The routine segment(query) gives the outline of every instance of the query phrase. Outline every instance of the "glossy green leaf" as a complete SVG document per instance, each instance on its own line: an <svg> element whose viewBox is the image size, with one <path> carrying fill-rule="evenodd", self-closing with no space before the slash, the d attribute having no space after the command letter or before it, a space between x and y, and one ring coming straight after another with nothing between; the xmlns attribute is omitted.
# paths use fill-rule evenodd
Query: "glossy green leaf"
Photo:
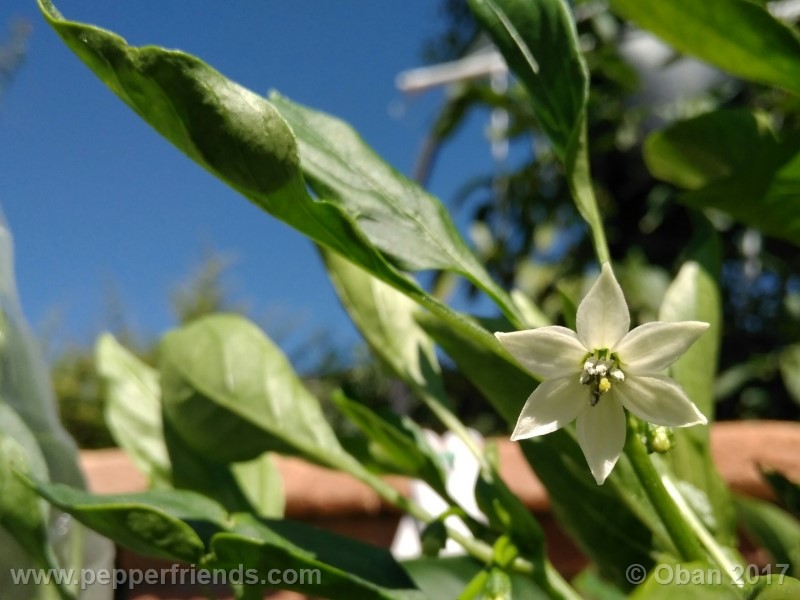
<svg viewBox="0 0 800 600"><path fill-rule="evenodd" d="M795 577L800 576L800 522L782 509L770 503L757 499L736 496L734 500L736 510L739 521L749 538L765 549L770 554L774 565L786 564L791 565L790 569L786 574Z"/></svg>
<svg viewBox="0 0 800 600"><path fill-rule="evenodd" d="M654 519L654 512L632 475L623 455L604 486L598 486L591 475L581 450L572 434L563 429L547 435L522 442L520 447L547 489L554 513L586 555L596 562L605 576L626 587L622 565L636 563L651 564L650 552L654 544L654 531L664 540L663 529ZM537 384L533 377L507 359L465 338L430 315L418 315L419 322L484 395L511 427L515 424L524 403Z"/></svg>
<svg viewBox="0 0 800 600"><path fill-rule="evenodd" d="M695 253L703 262L685 262L666 293L658 317L665 321L702 321L710 324L709 328L670 369L669 375L682 386L690 398L711 422L714 415L714 386L719 349L722 317L720 296L714 273L718 272L719 259L713 232L707 231L702 236L707 247L699 247ZM706 524L721 543L734 547L736 542L734 510L728 488L716 469L711 456L708 426L674 429L675 447L661 458L669 464L678 478L706 497L706 502L713 509L710 515L707 510L699 512L706 515ZM691 501L693 494L688 494L687 501Z"/></svg>
<svg viewBox="0 0 800 600"><path fill-rule="evenodd" d="M396 290L340 256L323 250L322 254L326 268L342 304L372 350L397 376L429 399L443 403L448 403L441 377L441 371L431 339L417 323L414 316L419 310L418 304Z"/></svg>
<svg viewBox="0 0 800 600"><path fill-rule="evenodd" d="M782 575L780 569L769 566L759 570L760 573L766 573L759 576L749 590L748 600L794 600L800 596L800 580L794 577L786 576Z"/></svg>
<svg viewBox="0 0 800 600"><path fill-rule="evenodd" d="M104 385L105 409L106 422L117 444L124 449L139 470L146 475L151 485L162 485L170 480L171 466L162 430L159 376L157 371L148 366L117 342L111 334L104 334L97 341L95 357L97 371Z"/></svg>
<svg viewBox="0 0 800 600"><path fill-rule="evenodd" d="M610 7L621 16L654 33L679 51L697 57L741 78L779 87L800 94L800 41L791 27L770 15L766 8L751 0L706 0L699 2L692 0L673 0L666 2L659 0L611 0Z"/></svg>
<svg viewBox="0 0 800 600"><path fill-rule="evenodd" d="M255 459L242 463L234 463L230 465L232 472L242 491L252 506L256 514L265 517L277 518L284 516L285 504L285 498L282 474L275 462L274 457L271 453L266 453Z"/></svg>
<svg viewBox="0 0 800 600"><path fill-rule="evenodd" d="M509 297L491 278L466 244L442 203L416 184L385 163L348 124L327 114L301 106L274 92L269 98L291 127L297 138L301 160L301 167L313 189L322 197L331 199L352 217L372 243L404 270L444 269L461 274L490 295L513 321L522 321Z"/></svg>
<svg viewBox="0 0 800 600"><path fill-rule="evenodd" d="M344 255L400 289L420 292L418 286L392 268L368 240L354 220L337 204L314 200L309 196L301 170L296 139L290 128L272 104L262 97L230 80L200 60L185 53L152 46L136 47L128 45L124 39L104 29L65 20L50 0L38 0L40 8L50 24L62 39L103 82L144 120L189 157L273 216L285 222L318 243Z"/></svg>
<svg viewBox="0 0 800 600"><path fill-rule="evenodd" d="M173 469L171 483L175 488L193 491L204 495L219 503L229 512L246 511L258 511L257 507L243 490L234 473L233 468L234 463L221 462L214 454L200 452L189 446L175 430L169 417L165 415L163 421L165 442ZM265 494L274 490L264 490Z"/></svg>
<svg viewBox="0 0 800 600"><path fill-rule="evenodd" d="M295 454L322 465L334 467L352 466L353 460L342 448L323 414L318 401L304 386L281 351L254 325L239 315L219 314L202 318L167 334L160 344L160 363L163 403L171 424L187 444L196 450L223 462L238 462L252 459L266 451Z"/></svg>
<svg viewBox="0 0 800 600"><path fill-rule="evenodd" d="M490 35L510 67L527 88L537 118L562 160L566 159L576 131L584 117L586 100L588 93L588 74L579 51L576 32L567 3L559 0L470 0L470 6L480 22Z"/></svg>
<svg viewBox="0 0 800 600"><path fill-rule="evenodd" d="M230 532L214 535L211 547L214 554L210 566L214 568L236 568L240 565L256 570L260 580L266 580L264 584L259 582L249 587L260 589L277 586L268 584L267 576L273 569L294 570L299 578L294 584L288 582L276 587L332 598L355 598L367 600L421 600L425 597L414 588L413 582L388 551L303 524L290 521L258 520L246 515L233 515L234 523Z"/></svg>
<svg viewBox="0 0 800 600"><path fill-rule="evenodd" d="M55 396L51 385L49 368L42 355L40 347L30 329L20 308L13 264L14 253L11 233L0 214L0 337L0 400L15 411L36 439L37 444L47 464L50 479L78 486L85 486L85 481L78 465L78 457L76 445L59 420Z"/></svg>
<svg viewBox="0 0 800 600"><path fill-rule="evenodd" d="M576 30L567 2L563 0L470 0L470 6L478 20L500 50L509 66L529 92L536 117L565 167L569 187L579 212L590 226L598 259L601 263L609 260L605 234L592 185L587 146L586 106L588 97L588 71L579 50Z"/></svg>
<svg viewBox="0 0 800 600"><path fill-rule="evenodd" d="M371 453L378 463L382 465L390 472L420 479L428 483L433 489L441 492L446 490L446 480L445 469L440 457L428 443L421 428L408 417L401 417L387 411L382 415L358 402L348 399L342 392L333 395L333 400L338 409L353 423L357 426L368 439Z"/></svg>
<svg viewBox="0 0 800 600"><path fill-rule="evenodd" d="M61 484L39 483L33 484L40 495L84 524L121 545L143 555L195 563L205 554L207 539L216 531L227 527L227 513L218 504L203 496L192 492L176 490L154 490L139 494L98 496Z"/></svg>
<svg viewBox="0 0 800 600"><path fill-rule="evenodd" d="M300 169L294 137L288 126L269 102L229 80L198 59L181 52L154 47L133 48L117 35L95 27L65 20L50 0L38 0L41 9L50 24L74 52L124 101L157 130L193 159L275 217L280 219L321 245L341 254L434 312L465 335L499 352L500 346L492 336L422 290L416 283L393 268L373 246L352 218L337 204L325 201L315 201L308 195Z"/></svg>
<svg viewBox="0 0 800 600"><path fill-rule="evenodd" d="M780 353L779 358L779 364L780 370L784 384L792 399L798 404L800 404L800 344L794 344L784 348Z"/></svg>
<svg viewBox="0 0 800 600"><path fill-rule="evenodd" d="M48 476L46 463L34 436L16 412L6 404L0 402L0 527L8 531L36 564L41 567L55 567L47 533L49 514L48 506L15 472L45 480Z"/></svg>
<svg viewBox="0 0 800 600"><path fill-rule="evenodd" d="M762 467L761 474L765 478L783 506L796 517L800 519L800 483L790 480L784 475L771 469L766 469Z"/></svg>
<svg viewBox="0 0 800 600"><path fill-rule="evenodd" d="M646 580L636 588L635 592L630 596L630 600L671 600L677 597L688 600L741 600L744 596L743 590L734 586L725 576L718 567L713 567L709 564L698 562L688 563L661 563L654 566L649 572L632 570L631 575L639 579L639 575L648 575Z"/></svg>
<svg viewBox="0 0 800 600"><path fill-rule="evenodd" d="M438 559L422 558L404 562L403 565L415 582L425 594L427 598L439 600L456 600L462 594L469 583L481 572L484 565L469 557L448 557ZM513 597L528 600L544 600L550 597L537 587L530 577L513 572L510 576Z"/></svg>
<svg viewBox="0 0 800 600"><path fill-rule="evenodd" d="M649 169L657 177L689 191L678 196L681 202L691 207L720 209L728 213L735 219L768 235L800 244L800 208L796 200L800 186L800 135L793 134L781 140L770 130L764 117L742 109L730 110L722 109L684 121L649 136L645 144L644 155Z"/></svg>

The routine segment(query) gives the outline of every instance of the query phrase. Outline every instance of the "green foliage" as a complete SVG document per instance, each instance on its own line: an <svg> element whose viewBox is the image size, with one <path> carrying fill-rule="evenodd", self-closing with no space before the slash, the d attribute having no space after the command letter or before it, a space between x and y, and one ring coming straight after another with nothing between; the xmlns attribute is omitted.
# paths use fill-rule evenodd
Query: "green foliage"
<svg viewBox="0 0 800 600"><path fill-rule="evenodd" d="M284 584L289 589L337 598L447 598L576 597L576 591L548 564L542 527L499 477L493 450L478 447L446 398L447 383L434 345L442 350L510 429L538 382L510 356L490 332L564 321L571 325L588 279L583 276L586 248L578 249L565 269L527 255L536 235L530 231L510 268L517 290L506 292L468 247L443 204L382 161L347 124L272 93L268 100L240 86L193 56L156 47L134 48L111 32L63 19L50 0L38 0L46 19L72 50L134 111L189 157L263 209L316 243L342 302L375 355L473 455L480 472L474 494L486 524L466 514L463 499L450 497L442 461L412 418L384 414L340 393L334 397L343 417L362 434L364 456L338 438L319 401L271 339L245 317L231 314L202 315L207 306L182 302L184 323L161 340L156 369L147 366L107 336L98 344L99 368L109 393L108 416L114 434L159 489L135 496L97 497L75 488L34 481L39 495L85 524L139 552L230 571L241 565L262 574L270 568L317 569L321 581ZM563 209L568 195L591 233L596 261L609 262L608 229L615 255L624 256L623 280L635 317L709 321L711 328L669 372L710 421L714 415L714 389L727 306L721 300L721 264L730 240L715 208L765 235L795 241L795 210L778 184L790 186L795 136L775 118L768 129L754 110L721 110L678 123L650 137L644 152L653 174L688 190L676 204L673 193L646 177L647 192L621 193L607 171L619 149L625 103L619 90L631 91L633 78L612 41L621 24L607 13L592 18L590 38L601 47L582 52L576 22L564 0L474 0L470 4L479 24L492 39L523 86L506 95L467 92L437 126L438 137L450 135L472 101L512 109L517 133L541 132L551 144L533 170L524 167L513 177L559 180L554 193L540 193L555 210ZM521 443L523 452L548 490L552 512L614 589L638 597L669 597L679 588L656 581L654 567L678 565L727 573L731 581L678 589L689 597L777 597L800 582L786 578L785 589L762 577L740 588L731 582L742 562L734 547L736 523L743 524L777 560L797 566L797 520L775 507L751 500L732 501L711 460L706 429L675 432L676 448L660 460L648 457L631 416L624 450L606 484L598 487L586 464L586 446L569 426ZM436 555L449 539L460 544L469 557L397 564L388 553L267 514L281 515L280 486L270 453L292 455L352 475L423 524L427 554ZM795 34L756 4L737 0L700 7L682 1L668 6L618 0L611 6L691 52L739 75L794 91ZM407 271L436 270L440 283L456 275L484 293L499 311L496 321L473 319L426 291ZM374 471L418 477L439 493L447 508L437 515L388 485ZM642 240L669 217L680 213L693 230L660 246L671 229L663 228L652 247ZM261 580L234 585L237 598L259 598L266 584ZM24 515L8 512L29 533L39 525L29 494ZM541 237L566 235L571 225L549 223L535 231ZM605 78L598 105L589 92L589 70ZM630 565L639 565L652 575L634 591ZM724 28L747 20L755 26L720 39ZM742 143L760 151L755 162L739 148ZM629 209L636 217L637 235L626 238L630 225ZM724 131L722 149L708 141L716 131ZM572 344L576 338L562 329L549 330ZM614 135L593 135L611 121ZM467 525L468 534L450 525L455 517ZM781 358L791 371L791 349ZM593 179L589 158L600 164Z"/></svg>

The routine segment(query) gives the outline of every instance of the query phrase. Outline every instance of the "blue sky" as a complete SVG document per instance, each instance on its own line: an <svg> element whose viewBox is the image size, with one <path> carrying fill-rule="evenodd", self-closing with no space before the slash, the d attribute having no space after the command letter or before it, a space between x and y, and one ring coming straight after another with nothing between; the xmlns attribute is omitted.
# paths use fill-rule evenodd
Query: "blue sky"
<svg viewBox="0 0 800 600"><path fill-rule="evenodd" d="M163 140L99 82L60 41L38 14L34 0L4 0L0 6L0 27L6 27L13 16L23 16L34 24L26 61L0 104L0 204L15 236L17 275L23 306L34 327L41 328L53 314L58 314L58 339L88 342L106 325L108 288L115 287L135 329L154 337L174 324L168 297L173 285L198 263L205 246L232 253L236 260L229 276L234 297L248 302L256 318L269 313L283 321L298 320L306 331L324 328L341 347L356 339L309 241L239 197ZM407 99L393 87L398 71L420 65L422 43L442 27L437 2L414 0L403 2L373 2L301 0L220 2L216 0L138 0L131 2L56 1L64 16L114 30L135 45L154 44L190 51L233 79L260 93L274 88L294 100L330 112L352 123L375 149L402 172L409 173L441 96L441 91ZM442 198L449 198L466 176L491 170L490 150L483 136L484 118L478 114L441 156L430 186Z"/></svg>

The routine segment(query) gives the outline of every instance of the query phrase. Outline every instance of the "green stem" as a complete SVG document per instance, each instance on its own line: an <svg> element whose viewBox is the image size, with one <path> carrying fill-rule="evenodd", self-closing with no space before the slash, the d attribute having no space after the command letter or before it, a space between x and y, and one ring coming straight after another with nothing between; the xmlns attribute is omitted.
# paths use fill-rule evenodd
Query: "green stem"
<svg viewBox="0 0 800 600"><path fill-rule="evenodd" d="M717 565L724 569L730 578L737 586L742 587L744 583L741 578L742 567L730 559L684 499L677 487L667 474L661 476L663 486L683 515L685 520Z"/></svg>
<svg viewBox="0 0 800 600"><path fill-rule="evenodd" d="M628 417L625 453L628 457L638 478L648 497L664 525L682 561L693 561L704 560L706 557L700 544L682 512L664 486L661 479L649 457L645 448L639 437L632 417Z"/></svg>
<svg viewBox="0 0 800 600"><path fill-rule="evenodd" d="M475 457L481 469L490 470L490 465L483 451L477 444L464 424L438 399L429 393L421 386L415 386L418 394L428 407L445 427L460 439L465 446Z"/></svg>

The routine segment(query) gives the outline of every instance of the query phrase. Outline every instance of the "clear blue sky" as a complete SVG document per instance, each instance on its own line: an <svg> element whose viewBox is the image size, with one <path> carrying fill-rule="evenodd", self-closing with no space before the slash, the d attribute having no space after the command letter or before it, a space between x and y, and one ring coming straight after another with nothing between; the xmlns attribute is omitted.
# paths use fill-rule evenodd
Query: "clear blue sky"
<svg viewBox="0 0 800 600"><path fill-rule="evenodd" d="M94 77L51 31L37 11L34 0L4 0L0 6L0 27L6 28L12 16L23 16L34 24L27 59L0 104L0 203L15 236L17 274L23 306L34 327L41 327L53 310L61 314L60 338L88 341L106 324L108 284L115 284L134 327L153 337L173 325L168 298L171 287L200 260L202 246L210 244L237 257L231 275L235 297L249 302L256 317L274 311L303 322L306 332L323 327L343 346L356 338L308 241L225 187L158 136ZM442 93L405 98L393 86L398 71L420 65L423 41L442 28L436 1L381 2L302 0L241 0L236 2L159 0L114 1L60 0L56 4L66 17L114 30L135 45L154 44L190 51L233 79L260 93L274 88L291 98L341 117L352 123L378 152L403 172L409 172ZM482 134L486 121L477 115L441 157L430 189L448 199L466 176L491 170L490 151Z"/></svg>

